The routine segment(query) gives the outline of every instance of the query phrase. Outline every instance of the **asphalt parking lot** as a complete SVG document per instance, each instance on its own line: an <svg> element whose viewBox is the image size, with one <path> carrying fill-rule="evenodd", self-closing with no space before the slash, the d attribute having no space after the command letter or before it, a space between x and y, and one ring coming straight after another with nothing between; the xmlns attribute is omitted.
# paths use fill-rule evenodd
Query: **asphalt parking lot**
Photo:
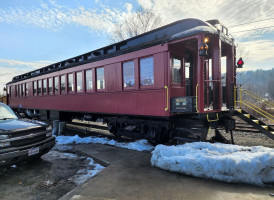
<svg viewBox="0 0 274 200"><path fill-rule="evenodd" d="M221 199L226 200L236 199L243 200L259 200L274 199L269 194L274 192L274 188L263 188L245 184L232 184L216 181L196 178L166 171L151 167L150 162L151 153L147 152L141 152L104 145L96 144L83 144L74 146L75 150L91 157L107 167L96 176L87 182L73 190L61 198L61 200L68 200L78 199L82 200L91 199L132 199L155 199L159 200L174 199L217 200Z"/></svg>
<svg viewBox="0 0 274 200"><path fill-rule="evenodd" d="M269 194L274 194L274 188L263 188L246 184L230 184L217 181L198 178L166 171L152 167L150 163L151 153L147 151L143 152L106 145L98 144L72 144L70 145L57 145L47 154L42 157L42 159L32 163L27 163L11 167L0 179L0 199L7 199L11 200L24 199L51 199L72 200L77 199L81 200L92 199L98 200L107 199L128 199L132 200L139 199L155 199L159 200L172 199L219 200L221 199L226 200L236 199L243 200L261 200L274 199ZM78 172L88 168L93 168L88 163L87 158L93 158L94 161L105 167L102 171L85 182L76 184L73 179Z"/></svg>

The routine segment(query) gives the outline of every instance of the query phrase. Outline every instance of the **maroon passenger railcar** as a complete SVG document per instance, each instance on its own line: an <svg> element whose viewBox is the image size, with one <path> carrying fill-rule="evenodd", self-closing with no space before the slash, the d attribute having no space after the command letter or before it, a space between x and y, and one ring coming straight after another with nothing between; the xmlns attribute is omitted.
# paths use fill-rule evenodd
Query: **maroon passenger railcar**
<svg viewBox="0 0 274 200"><path fill-rule="evenodd" d="M209 127L222 127L228 130L234 130L234 121L231 117L233 107L235 79L235 52L234 39L228 34L228 30L216 20L211 20L206 22L195 19L185 19L162 27L127 40L56 63L31 72L14 77L7 85L10 106L14 109L19 109L29 114L35 112L49 119L58 118L62 120L70 120L75 117L85 117L85 119L94 120L102 117L108 124L109 130L116 135L131 134L137 137L145 137L163 143L174 137L186 140L196 140L205 141Z"/></svg>

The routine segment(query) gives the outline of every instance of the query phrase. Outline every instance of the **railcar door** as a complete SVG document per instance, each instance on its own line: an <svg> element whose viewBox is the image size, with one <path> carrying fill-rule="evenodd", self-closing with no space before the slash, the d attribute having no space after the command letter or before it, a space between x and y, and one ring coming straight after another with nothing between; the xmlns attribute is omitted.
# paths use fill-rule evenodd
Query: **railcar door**
<svg viewBox="0 0 274 200"><path fill-rule="evenodd" d="M180 55L175 53L171 53L171 87L176 90L179 96L193 96L194 92L193 83L193 69L194 67L193 56L191 52L185 52L187 53L183 53Z"/></svg>
<svg viewBox="0 0 274 200"><path fill-rule="evenodd" d="M187 41L170 44L169 48L170 64L170 76L169 80L170 86L171 110L171 112L180 113L180 112L185 113L191 113L196 112L195 103L195 75L194 77L197 57L197 40L189 40Z"/></svg>
<svg viewBox="0 0 274 200"><path fill-rule="evenodd" d="M193 69L194 67L193 54L192 52L188 52L185 54L184 65L184 77L183 77L185 85L185 96L194 96L193 93L194 90L193 85Z"/></svg>

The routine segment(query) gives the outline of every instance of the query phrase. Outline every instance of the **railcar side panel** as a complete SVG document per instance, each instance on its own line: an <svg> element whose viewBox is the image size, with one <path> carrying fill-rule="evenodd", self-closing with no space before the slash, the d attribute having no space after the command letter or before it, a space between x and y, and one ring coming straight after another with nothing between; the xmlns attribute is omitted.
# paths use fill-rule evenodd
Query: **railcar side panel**
<svg viewBox="0 0 274 200"><path fill-rule="evenodd" d="M165 107L170 103L166 101L167 92L164 88L167 74L165 74L167 64L166 60L167 52L159 52L159 49L166 50L166 47L160 46L159 48L153 47L124 55L109 59L83 65L72 68L66 69L49 74L37 77L13 84L14 95L15 93L15 86L27 83L28 85L28 96L22 97L14 97L10 98L10 106L14 108L68 111L79 112L102 113L138 115L161 116L169 116L169 112L165 111ZM66 75L66 91L61 93L60 90L61 83L59 77L59 91L55 93L49 94L48 88L46 94L34 94L33 81L41 80L49 78L53 78L62 75ZM140 71L139 60L147 57L153 57L154 65L154 84L140 87ZM134 68L135 74L135 86L132 88L123 88L123 80L122 61L133 61L135 64ZM96 75L96 68L104 66L105 89L97 90ZM85 90L84 72L89 69L93 69L93 89L89 91ZM75 87L76 81L76 72L80 71L83 73L83 91L77 92ZM68 78L67 74L73 73L74 87L74 91L68 92ZM109 60L111 60L116 63L109 63Z"/></svg>
<svg viewBox="0 0 274 200"><path fill-rule="evenodd" d="M169 112L165 112L165 93L163 89L156 90L129 91L125 92L101 92L86 94L69 94L65 95L45 96L34 97L24 98L17 98L13 99L11 103L11 107L17 108L19 107L25 109L33 109L56 110L63 111L84 112L97 113L120 114L138 115L161 116L167 116Z"/></svg>

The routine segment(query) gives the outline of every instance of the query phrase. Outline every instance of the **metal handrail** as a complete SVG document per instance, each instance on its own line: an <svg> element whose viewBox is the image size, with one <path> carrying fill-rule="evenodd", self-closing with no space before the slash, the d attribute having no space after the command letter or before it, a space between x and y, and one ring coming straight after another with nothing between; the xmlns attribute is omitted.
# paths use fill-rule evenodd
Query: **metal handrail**
<svg viewBox="0 0 274 200"><path fill-rule="evenodd" d="M166 86L163 87L166 89L167 97L167 103L165 109L165 111L168 111L169 100L168 91L168 87Z"/></svg>
<svg viewBox="0 0 274 200"><path fill-rule="evenodd" d="M209 115L207 113L207 121L210 122L214 122L219 121L219 116L217 112L216 115L216 119L215 120L211 120L209 119Z"/></svg>
<svg viewBox="0 0 274 200"><path fill-rule="evenodd" d="M254 107L254 110L263 115L264 113L264 116L271 120L274 120L274 116L271 114L263 110L250 102L246 101L243 101L243 103L247 104L251 107Z"/></svg>
<svg viewBox="0 0 274 200"><path fill-rule="evenodd" d="M247 90L243 89L238 89L241 91L257 100L260 101L265 104L269 106L270 107L274 107L274 104L266 100L258 95L251 92Z"/></svg>
<svg viewBox="0 0 274 200"><path fill-rule="evenodd" d="M263 98L247 90L239 88L234 87L234 107L236 108L238 102L240 104L240 108L242 108L242 104L256 112L260 114L266 118L272 121L274 121L274 116L266 111L265 111L257 106L246 100L243 100L242 97L242 93L244 93L253 98L257 100L270 107L274 106L271 102L269 102ZM237 101L236 97L237 91L238 90L239 92L239 101Z"/></svg>
<svg viewBox="0 0 274 200"><path fill-rule="evenodd" d="M236 108L236 100L237 102L236 96L237 92L237 88L238 87L234 86L234 108Z"/></svg>
<svg viewBox="0 0 274 200"><path fill-rule="evenodd" d="M196 87L196 109L197 113L199 113L198 106L198 88L199 84L197 84Z"/></svg>
<svg viewBox="0 0 274 200"><path fill-rule="evenodd" d="M241 101L241 102L240 101L236 101L236 102L241 103L243 104L249 108L260 114L268 119L272 121L274 121L274 116L269 113L266 112L254 105L249 102L245 101Z"/></svg>

